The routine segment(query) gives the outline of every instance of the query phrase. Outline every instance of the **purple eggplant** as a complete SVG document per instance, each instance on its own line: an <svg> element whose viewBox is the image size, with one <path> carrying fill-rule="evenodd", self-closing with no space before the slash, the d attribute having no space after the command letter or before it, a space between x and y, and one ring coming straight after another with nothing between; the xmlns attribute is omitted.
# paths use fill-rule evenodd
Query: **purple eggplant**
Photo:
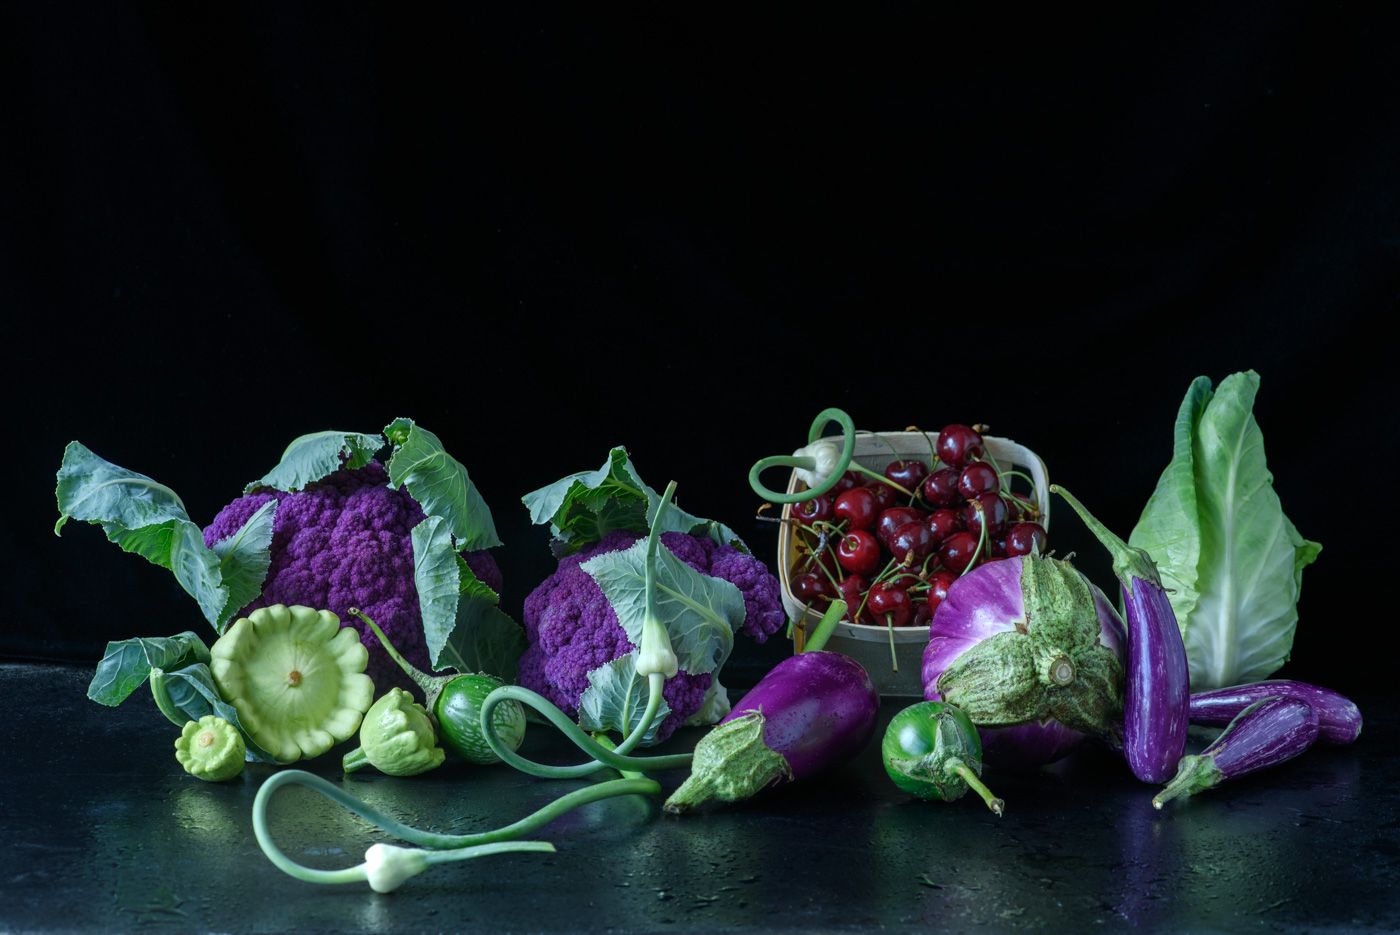
<svg viewBox="0 0 1400 935"><path fill-rule="evenodd" d="M1271 697L1283 697L1305 702L1317 712L1319 727L1318 742L1334 745L1346 745L1356 740L1362 729L1362 717L1356 705L1337 692L1312 684L1289 680L1268 680L1249 684L1218 689L1190 695L1190 719L1192 723L1209 726L1224 726L1250 705Z"/></svg>
<svg viewBox="0 0 1400 935"><path fill-rule="evenodd" d="M1254 703L1245 708L1201 754L1182 757L1175 776L1153 800L1154 808L1161 809L1169 800L1195 794L1230 779L1285 762L1302 754L1319 736L1319 719L1316 710L1304 701L1285 697L1272 697Z"/></svg>
<svg viewBox="0 0 1400 935"><path fill-rule="evenodd" d="M1160 783L1171 777L1184 752L1189 720L1189 667L1183 639L1154 560L1144 550L1131 547L1091 515L1079 501L1062 488L1052 484L1050 489L1065 499L1112 557L1114 573L1120 583L1127 634L1127 664L1123 722L1123 754L1134 775L1143 782Z"/></svg>
<svg viewBox="0 0 1400 935"><path fill-rule="evenodd" d="M1088 734L1118 745L1121 714L1123 635L1121 622L1106 597L1067 562L1028 554L979 566L956 581L930 621L930 641L923 655L922 673L925 699L957 704L979 728L988 765L1022 767L1049 762L1067 753Z"/></svg>
<svg viewBox="0 0 1400 935"><path fill-rule="evenodd" d="M848 656L828 651L809 651L787 658L774 667L695 748L691 775L666 801L664 810L677 814L711 799L732 802L748 798L765 788L811 776L848 761L868 743L875 732L880 696L863 667Z"/></svg>

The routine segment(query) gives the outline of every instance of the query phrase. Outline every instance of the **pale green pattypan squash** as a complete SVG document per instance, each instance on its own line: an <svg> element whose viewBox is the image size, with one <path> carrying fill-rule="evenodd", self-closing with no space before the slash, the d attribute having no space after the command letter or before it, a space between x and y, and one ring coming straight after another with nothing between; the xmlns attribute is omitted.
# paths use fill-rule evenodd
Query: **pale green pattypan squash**
<svg viewBox="0 0 1400 935"><path fill-rule="evenodd" d="M373 700L374 685L364 671L369 657L355 629L341 626L337 614L298 605L278 605L261 608L236 621L211 648L211 670L220 695L237 710L240 721L252 740L284 764L319 755L354 735Z"/></svg>
<svg viewBox="0 0 1400 935"><path fill-rule="evenodd" d="M200 779L215 782L225 781L237 777L244 768L246 746L240 733L227 721L215 715L205 715L197 721L187 721L183 727L181 736L175 742L176 758L188 773Z"/></svg>
<svg viewBox="0 0 1400 935"><path fill-rule="evenodd" d="M435 727L426 709L414 701L411 694L399 688L392 688L372 705L365 717L360 732L360 747L344 756L343 765L346 772L354 771L367 763L385 774L396 776L411 776L435 768L444 762L445 750L438 745Z"/></svg>

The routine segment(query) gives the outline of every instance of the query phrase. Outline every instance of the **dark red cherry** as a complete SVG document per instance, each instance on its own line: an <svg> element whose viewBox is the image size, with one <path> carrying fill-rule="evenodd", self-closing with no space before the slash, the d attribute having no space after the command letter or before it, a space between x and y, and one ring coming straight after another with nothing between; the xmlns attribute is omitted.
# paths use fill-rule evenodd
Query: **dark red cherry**
<svg viewBox="0 0 1400 935"><path fill-rule="evenodd" d="M827 495L834 499L846 491L862 486L862 480L854 471L848 470L845 471L832 489L828 491Z"/></svg>
<svg viewBox="0 0 1400 935"><path fill-rule="evenodd" d="M958 578L955 574L947 570L939 570L929 576L930 587L927 592L927 599L930 606L935 612L937 607L947 596L949 589Z"/></svg>
<svg viewBox="0 0 1400 935"><path fill-rule="evenodd" d="M922 520L924 515L921 511L911 507L893 507L882 512L876 522L874 529L877 538L888 551L895 552L891 542L898 529L908 523ZM896 554L895 558L902 558L902 555Z"/></svg>
<svg viewBox="0 0 1400 935"><path fill-rule="evenodd" d="M952 534L965 528L965 524L960 514L952 509L944 508L935 511L929 516L926 522L935 539L935 544L939 544Z"/></svg>
<svg viewBox="0 0 1400 935"><path fill-rule="evenodd" d="M955 533L944 540L939 550L939 558L944 567L952 572L961 573L971 564L978 546L978 537L967 530Z"/></svg>
<svg viewBox="0 0 1400 935"><path fill-rule="evenodd" d="M927 465L920 460L897 460L889 464L883 472L885 477L908 490L912 494L918 492L920 486L929 473Z"/></svg>
<svg viewBox="0 0 1400 935"><path fill-rule="evenodd" d="M984 517L986 518L989 537L994 537L1005 528L1008 518L1008 511L1004 500L999 495L988 493L975 498L983 507L980 515L970 502L963 510L963 517L969 532L975 536L979 533Z"/></svg>
<svg viewBox="0 0 1400 935"><path fill-rule="evenodd" d="M915 627L928 626L932 618L935 607L931 607L929 603L925 601L920 601L915 603L914 608L914 613L910 625Z"/></svg>
<svg viewBox="0 0 1400 935"><path fill-rule="evenodd" d="M881 623L899 628L910 624L913 614L912 602L906 589L884 582L871 586L867 606L873 616Z"/></svg>
<svg viewBox="0 0 1400 935"><path fill-rule="evenodd" d="M958 493L968 500L986 493L998 493L1000 489L1000 481L996 471L990 464L984 461L976 461L965 466L959 476L958 485Z"/></svg>
<svg viewBox="0 0 1400 935"><path fill-rule="evenodd" d="M880 481L876 481L864 488L868 490L875 496L878 508L881 511L897 505L899 494L894 488Z"/></svg>
<svg viewBox="0 0 1400 935"><path fill-rule="evenodd" d="M962 424L951 424L944 427L937 438L936 449L939 459L952 468L962 469L969 461L982 458L986 452L982 436L970 427Z"/></svg>
<svg viewBox="0 0 1400 935"><path fill-rule="evenodd" d="M954 506L961 503L963 498L958 492L959 470L952 468L942 468L929 475L923 485L923 499L932 506Z"/></svg>
<svg viewBox="0 0 1400 935"><path fill-rule="evenodd" d="M921 563L934 549L938 543L928 525L920 519L901 525L892 538L889 550L897 561L904 562L912 552L912 563Z"/></svg>
<svg viewBox="0 0 1400 935"><path fill-rule="evenodd" d="M1011 526L1007 533L1006 538L1005 554L1009 557L1027 555L1035 551L1043 555L1047 547L1047 535L1045 530L1040 524L1031 522L1021 522Z"/></svg>
<svg viewBox="0 0 1400 935"><path fill-rule="evenodd" d="M819 521L831 521L834 514L833 500L827 495L821 495L808 500L793 504L791 515L799 524L809 527Z"/></svg>
<svg viewBox="0 0 1400 935"><path fill-rule="evenodd" d="M834 501L833 514L837 520L846 522L849 530L868 530L873 528L880 512L877 500L870 488L861 487L845 491Z"/></svg>
<svg viewBox="0 0 1400 935"><path fill-rule="evenodd" d="M791 579L791 589L794 597L800 602L806 604L814 604L819 602L823 605L835 597L836 589L828 578L820 572L813 571L801 574Z"/></svg>
<svg viewBox="0 0 1400 935"><path fill-rule="evenodd" d="M846 619L854 620L854 616L859 608L865 591L868 585L866 578L858 574L849 574L838 582L838 590L840 598L848 604Z"/></svg>
<svg viewBox="0 0 1400 935"><path fill-rule="evenodd" d="M881 550L878 542L873 534L865 530L852 530L842 536L837 546L838 560L847 571L861 575L870 575L879 569L881 562Z"/></svg>

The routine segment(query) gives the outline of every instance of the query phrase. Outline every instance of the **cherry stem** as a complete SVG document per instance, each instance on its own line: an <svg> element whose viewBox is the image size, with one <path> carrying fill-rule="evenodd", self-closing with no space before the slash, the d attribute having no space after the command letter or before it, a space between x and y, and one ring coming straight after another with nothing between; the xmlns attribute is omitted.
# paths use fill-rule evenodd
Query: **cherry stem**
<svg viewBox="0 0 1400 935"><path fill-rule="evenodd" d="M930 451L929 468L930 475L935 470L939 460L936 449L936 444L925 431L915 426L910 426L911 430L918 431L925 439Z"/></svg>
<svg viewBox="0 0 1400 935"><path fill-rule="evenodd" d="M898 562L892 557L877 576L870 582L870 586L882 582L888 576L892 569Z"/></svg>
<svg viewBox="0 0 1400 935"><path fill-rule="evenodd" d="M1034 488L1035 484L1034 478L1022 471L1013 468L1009 468L1004 471L999 471L999 476L1003 478L1008 477L1019 477L1025 480Z"/></svg>
<svg viewBox="0 0 1400 935"><path fill-rule="evenodd" d="M892 672L898 672L898 668L892 621L893 614L887 613L885 616L888 634L891 659Z"/></svg>
<svg viewBox="0 0 1400 935"><path fill-rule="evenodd" d="M905 495L911 497L915 497L915 494L904 487L881 474L852 461L850 465L850 469L864 474L885 484Z"/></svg>
<svg viewBox="0 0 1400 935"><path fill-rule="evenodd" d="M859 432L856 434L864 434L874 438L887 447L894 456L896 460L901 460L902 456L895 448L885 435L879 433L869 432Z"/></svg>
<svg viewBox="0 0 1400 935"><path fill-rule="evenodd" d="M980 517L978 542L971 560L959 575L960 578L974 568L981 555L987 539L987 519L980 500L974 499L970 502L974 510Z"/></svg>

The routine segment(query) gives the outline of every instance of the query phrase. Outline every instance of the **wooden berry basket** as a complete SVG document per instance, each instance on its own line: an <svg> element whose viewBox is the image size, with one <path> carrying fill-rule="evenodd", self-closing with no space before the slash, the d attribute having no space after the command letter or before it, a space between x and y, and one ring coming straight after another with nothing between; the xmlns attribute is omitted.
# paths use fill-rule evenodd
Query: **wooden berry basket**
<svg viewBox="0 0 1400 935"><path fill-rule="evenodd" d="M891 670L890 635L886 627L852 623L844 620L839 623L825 648L853 657L865 667L882 697L922 697L921 664L923 651L929 639L928 626L894 628L896 671ZM913 431L857 434L853 458L862 465L879 473L896 458L910 457L927 461L930 456L930 439L937 435ZM808 633L822 617L820 612L805 606L792 595L790 581L792 566L797 557L798 538L790 521L792 504L783 507L778 544L778 570L783 603L789 619L794 621L793 636L796 650L800 652ZM983 436L989 454L1003 470L1010 466L1030 475L1034 483L1034 498L1040 511L1039 522L1049 531L1049 483L1044 462L1031 450L1006 438ZM806 488L792 472L786 491L792 494Z"/></svg>

